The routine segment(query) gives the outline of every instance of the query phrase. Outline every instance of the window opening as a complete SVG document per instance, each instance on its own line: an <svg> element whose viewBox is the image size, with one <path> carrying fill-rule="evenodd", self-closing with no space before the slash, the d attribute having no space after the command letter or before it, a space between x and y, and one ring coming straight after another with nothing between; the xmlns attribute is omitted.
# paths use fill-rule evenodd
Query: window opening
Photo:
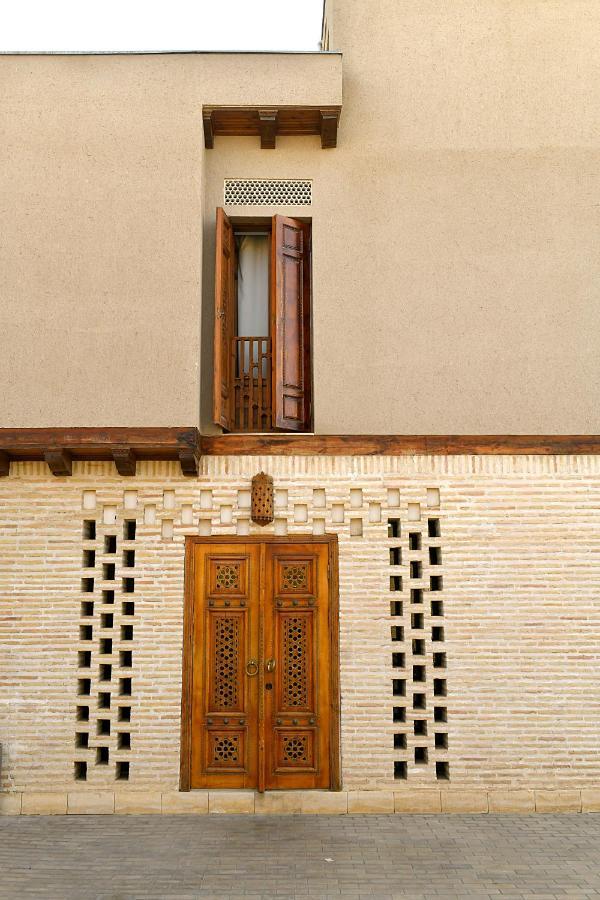
<svg viewBox="0 0 600 900"><path fill-rule="evenodd" d="M220 208L217 215L215 286L215 344L214 421L230 432L260 433L276 431L307 431L310 427L310 224L278 215L268 219L230 220Z"/></svg>

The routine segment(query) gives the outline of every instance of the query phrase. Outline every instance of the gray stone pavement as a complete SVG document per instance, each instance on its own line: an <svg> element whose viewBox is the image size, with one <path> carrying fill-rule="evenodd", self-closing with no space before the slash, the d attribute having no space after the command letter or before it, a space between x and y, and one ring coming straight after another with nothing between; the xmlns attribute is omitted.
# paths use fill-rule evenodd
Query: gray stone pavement
<svg viewBox="0 0 600 900"><path fill-rule="evenodd" d="M25 817L0 819L0 898L97 898L101 900L145 900L149 898L216 898L220 900L276 898L353 898L390 898L462 898L600 898L600 815L537 815L526 816L460 815L432 816L111 816Z"/></svg>

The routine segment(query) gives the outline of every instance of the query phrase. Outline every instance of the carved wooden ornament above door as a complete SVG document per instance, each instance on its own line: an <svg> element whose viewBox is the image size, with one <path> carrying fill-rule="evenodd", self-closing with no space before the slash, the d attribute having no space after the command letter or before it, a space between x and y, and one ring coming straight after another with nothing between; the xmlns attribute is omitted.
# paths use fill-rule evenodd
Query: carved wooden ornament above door
<svg viewBox="0 0 600 900"><path fill-rule="evenodd" d="M273 478L263 472L259 473L252 478L251 501L251 517L252 521L260 526L264 526L271 523L274 517L274 497Z"/></svg>

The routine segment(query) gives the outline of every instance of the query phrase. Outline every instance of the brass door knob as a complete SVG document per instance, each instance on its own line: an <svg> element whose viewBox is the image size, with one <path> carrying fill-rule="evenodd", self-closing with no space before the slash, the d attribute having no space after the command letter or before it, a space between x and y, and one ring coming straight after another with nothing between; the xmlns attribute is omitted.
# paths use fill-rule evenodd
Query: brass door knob
<svg viewBox="0 0 600 900"><path fill-rule="evenodd" d="M266 660L265 667L267 672L272 672L275 670L276 664L276 660L273 658Z"/></svg>

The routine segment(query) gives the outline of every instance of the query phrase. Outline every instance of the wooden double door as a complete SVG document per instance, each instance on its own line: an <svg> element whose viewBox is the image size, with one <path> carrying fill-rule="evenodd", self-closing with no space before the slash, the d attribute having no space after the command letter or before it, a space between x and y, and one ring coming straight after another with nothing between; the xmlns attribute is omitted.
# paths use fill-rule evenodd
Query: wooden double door
<svg viewBox="0 0 600 900"><path fill-rule="evenodd" d="M189 601L187 605L188 658L187 677L189 732L184 731L182 754L189 752L189 778L182 760L182 787L275 789L330 788L339 787L337 612L336 595L332 584L336 545L330 540L211 540L189 537L187 551ZM186 711L184 683L184 717Z"/></svg>

